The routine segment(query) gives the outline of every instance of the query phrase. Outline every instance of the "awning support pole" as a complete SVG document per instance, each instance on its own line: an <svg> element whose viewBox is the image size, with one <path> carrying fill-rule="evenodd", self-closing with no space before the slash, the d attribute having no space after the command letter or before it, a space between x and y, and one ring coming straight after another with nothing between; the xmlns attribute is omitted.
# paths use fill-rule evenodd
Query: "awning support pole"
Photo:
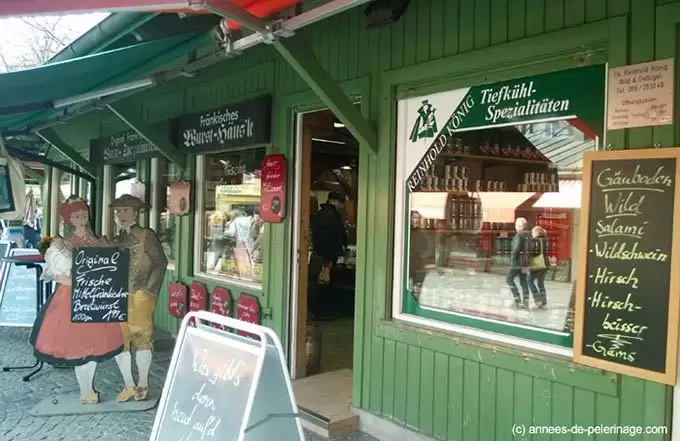
<svg viewBox="0 0 680 441"><path fill-rule="evenodd" d="M130 112L123 111L121 107L108 104L106 107L115 115L150 144L154 146L163 156L183 170L186 170L186 156L169 141L166 136L140 118Z"/></svg>
<svg viewBox="0 0 680 441"><path fill-rule="evenodd" d="M96 166L91 163L87 160L74 149L61 139L54 129L48 128L41 131L36 131L35 134L51 145L63 155L88 174L93 179L96 175Z"/></svg>
<svg viewBox="0 0 680 441"><path fill-rule="evenodd" d="M227 2L215 0L204 0L203 8L223 17L233 20L250 29L259 33L266 43L272 44L281 55L302 78L321 100L326 105L333 111L335 115L361 144L365 144L376 153L378 149L378 139L377 132L361 112L319 63L312 49L304 38L291 32L286 34L286 38L281 39L275 36L276 26L267 24L260 19L245 11L235 13L233 5L227 6ZM286 31L285 27L279 31Z"/></svg>
<svg viewBox="0 0 680 441"><path fill-rule="evenodd" d="M324 69L316 58L312 49L300 34L289 38L281 39L275 39L272 44L281 55L302 78L328 108L332 110L335 115L346 127L359 142L366 145L376 153L378 149L378 139L377 132L355 104L349 98L339 86Z"/></svg>
<svg viewBox="0 0 680 441"><path fill-rule="evenodd" d="M39 155L30 154L15 148L8 145L6 148L10 156L26 161L38 162L51 167L55 170L60 170L80 177L90 181L93 179L88 175L79 170L73 169Z"/></svg>
<svg viewBox="0 0 680 441"><path fill-rule="evenodd" d="M44 185L45 179L42 175L34 170L30 167L25 164L23 164L24 173L31 178L37 181L41 187Z"/></svg>
<svg viewBox="0 0 680 441"><path fill-rule="evenodd" d="M221 0L203 0L203 2L200 6L200 9L211 12L222 17L232 20L254 31L262 33L268 33L269 29L268 22L235 5L229 1Z"/></svg>

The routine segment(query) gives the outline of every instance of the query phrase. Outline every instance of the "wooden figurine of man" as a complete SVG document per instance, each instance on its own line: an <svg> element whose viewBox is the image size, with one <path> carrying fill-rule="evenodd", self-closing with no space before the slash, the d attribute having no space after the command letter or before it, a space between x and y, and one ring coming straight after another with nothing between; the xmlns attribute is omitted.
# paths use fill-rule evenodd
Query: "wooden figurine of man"
<svg viewBox="0 0 680 441"><path fill-rule="evenodd" d="M139 226L137 222L140 211L147 207L141 200L129 194L125 194L115 200L110 206L114 210L117 227L117 232L112 241L113 245L128 248L130 253L130 259L128 313L128 322L121 324L124 343L124 351L115 358L124 380L124 388L118 395L118 402L125 402L133 399L143 401L148 399L149 391L148 377L151 364L153 347L154 311L156 300L159 293L167 266L167 259L159 239L152 229ZM132 359L131 350L135 350L135 358L140 380L135 384L132 372Z"/></svg>

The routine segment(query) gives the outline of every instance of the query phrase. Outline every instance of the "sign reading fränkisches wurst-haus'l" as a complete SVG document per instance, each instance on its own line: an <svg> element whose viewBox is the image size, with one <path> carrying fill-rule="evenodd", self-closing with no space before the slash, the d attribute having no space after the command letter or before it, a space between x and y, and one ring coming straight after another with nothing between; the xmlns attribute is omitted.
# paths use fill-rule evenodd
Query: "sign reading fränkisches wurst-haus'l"
<svg viewBox="0 0 680 441"><path fill-rule="evenodd" d="M197 152L204 152L226 150L233 148L265 144L270 142L271 130L271 96L267 95L247 101L241 102L204 112L197 113L179 118L178 129L179 130L177 143L179 148Z"/></svg>

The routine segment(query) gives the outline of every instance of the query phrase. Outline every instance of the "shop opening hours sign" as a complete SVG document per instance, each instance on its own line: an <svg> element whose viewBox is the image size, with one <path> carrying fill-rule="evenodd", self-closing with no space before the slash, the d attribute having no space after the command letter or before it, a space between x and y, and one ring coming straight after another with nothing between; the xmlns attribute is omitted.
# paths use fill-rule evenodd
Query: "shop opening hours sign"
<svg viewBox="0 0 680 441"><path fill-rule="evenodd" d="M676 376L678 317L678 293L680 277L676 255L680 241L678 210L680 205L677 183L680 172L680 149L646 149L611 152L589 152L584 155L584 197L582 209L579 255L586 256L579 263L574 340L574 358L576 362L623 374L668 384L675 384Z"/></svg>

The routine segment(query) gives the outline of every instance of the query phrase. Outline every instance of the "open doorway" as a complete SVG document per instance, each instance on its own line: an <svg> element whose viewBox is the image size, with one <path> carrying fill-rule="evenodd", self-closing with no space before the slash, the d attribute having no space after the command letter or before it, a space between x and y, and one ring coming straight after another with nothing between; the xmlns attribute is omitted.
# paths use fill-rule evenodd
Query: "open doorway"
<svg viewBox="0 0 680 441"><path fill-rule="evenodd" d="M334 413L328 406L348 407L350 398L353 355L354 310L356 293L356 232L358 200L359 146L357 141L329 110L298 115L298 124L296 209L297 275L294 279L291 311L293 340L292 350L296 395L300 407L321 415ZM335 397L337 403L330 403L329 396Z"/></svg>

